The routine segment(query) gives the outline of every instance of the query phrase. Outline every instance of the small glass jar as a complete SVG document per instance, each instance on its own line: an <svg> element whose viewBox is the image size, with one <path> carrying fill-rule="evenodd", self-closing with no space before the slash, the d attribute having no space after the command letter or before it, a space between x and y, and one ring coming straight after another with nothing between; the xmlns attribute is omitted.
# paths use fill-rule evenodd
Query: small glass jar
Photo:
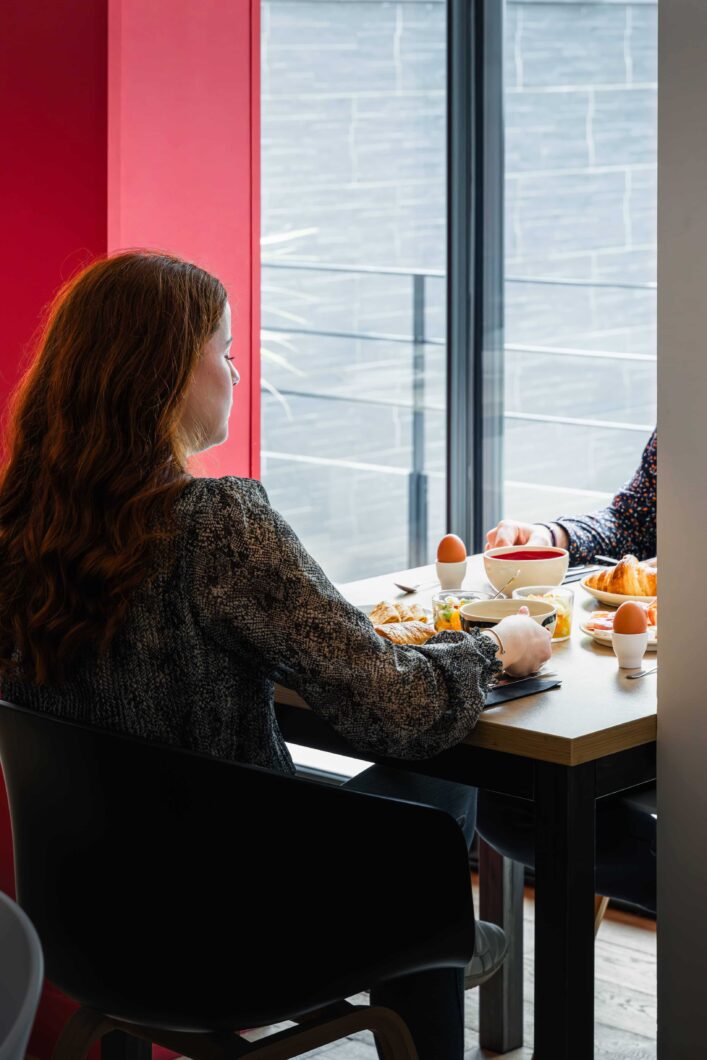
<svg viewBox="0 0 707 1060"><path fill-rule="evenodd" d="M552 638L554 642L568 640L571 635L573 610L574 606L574 590L567 586L558 586L542 585L540 586L528 586L514 590L511 596L515 599L533 599L542 600L553 604L557 611L557 622Z"/></svg>
<svg viewBox="0 0 707 1060"><path fill-rule="evenodd" d="M434 594L432 598L433 622L436 631L453 630L462 631L461 619L459 611L463 604L478 600L487 600L491 598L491 594L483 591L458 589L456 590L442 590Z"/></svg>

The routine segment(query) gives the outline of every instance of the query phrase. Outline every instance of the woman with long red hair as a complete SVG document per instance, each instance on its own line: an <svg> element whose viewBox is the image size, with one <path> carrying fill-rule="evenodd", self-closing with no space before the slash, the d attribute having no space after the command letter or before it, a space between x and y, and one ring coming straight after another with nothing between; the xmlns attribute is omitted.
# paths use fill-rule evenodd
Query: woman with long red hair
<svg viewBox="0 0 707 1060"><path fill-rule="evenodd" d="M378 637L365 616L341 597L254 480L193 478L187 470L187 457L226 440L237 374L231 353L230 314L226 291L218 280L192 264L152 252L128 252L94 263L68 284L56 298L38 351L15 396L0 479L0 670L3 698L71 720L289 773L295 770L273 713L273 681L294 688L356 748L375 757L428 758L463 738L476 722L487 690L501 664L521 674L536 669L550 654L548 633L525 617L506 618L494 634L441 633L420 647L397 647ZM411 1027L421 1060L462 1060L462 973L441 970L374 986L375 1001L398 1009ZM445 802L444 785L416 788L409 775L374 769L355 785L424 801ZM489 975L502 959L502 937L477 925L476 982ZM472 838L475 790L446 785L449 807Z"/></svg>

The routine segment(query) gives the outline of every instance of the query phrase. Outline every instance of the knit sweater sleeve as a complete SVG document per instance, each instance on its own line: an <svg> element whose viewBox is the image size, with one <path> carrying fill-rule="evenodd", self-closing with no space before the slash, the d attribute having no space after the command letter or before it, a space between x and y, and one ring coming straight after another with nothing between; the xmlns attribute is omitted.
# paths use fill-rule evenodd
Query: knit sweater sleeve
<svg viewBox="0 0 707 1060"><path fill-rule="evenodd" d="M287 522L270 506L264 489L257 481L229 478L200 480L196 492L190 561L192 607L204 633L233 655L234 665L257 666L268 678L295 690L355 747L363 752L405 759L429 757L458 742L473 728L483 707L486 692L500 669L493 642L488 637L452 632L438 634L422 647L396 646L378 637L366 616L343 598L305 549Z"/></svg>

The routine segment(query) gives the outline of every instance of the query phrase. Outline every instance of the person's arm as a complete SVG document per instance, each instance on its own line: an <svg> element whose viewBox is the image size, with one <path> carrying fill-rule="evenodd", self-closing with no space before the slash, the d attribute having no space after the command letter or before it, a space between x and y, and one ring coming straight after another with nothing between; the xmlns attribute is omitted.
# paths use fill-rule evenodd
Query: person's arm
<svg viewBox="0 0 707 1060"><path fill-rule="evenodd" d="M281 516L269 504L264 489L255 481L226 478L193 484L200 492L193 530L195 535L191 595L198 620L205 633L234 655L235 660L296 691L359 750L399 758L429 757L461 740L474 725L484 704L485 694L500 669L495 638L448 631L437 635L424 646L396 646L378 637L368 619L339 594Z"/></svg>
<svg viewBox="0 0 707 1060"><path fill-rule="evenodd" d="M592 562L595 555L609 555L619 559L629 553L641 560L652 558L656 552L657 439L654 431L644 450L640 464L633 477L616 495L607 507L586 516L559 516L554 522L566 532L569 540L570 564Z"/></svg>

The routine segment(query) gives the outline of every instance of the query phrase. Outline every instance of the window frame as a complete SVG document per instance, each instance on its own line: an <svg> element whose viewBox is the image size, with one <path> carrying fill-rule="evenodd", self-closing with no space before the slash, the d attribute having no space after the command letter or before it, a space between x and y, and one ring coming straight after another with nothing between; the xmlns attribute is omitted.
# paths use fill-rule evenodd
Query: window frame
<svg viewBox="0 0 707 1060"><path fill-rule="evenodd" d="M503 0L447 0L447 528L460 536L472 551L482 551L485 531L501 519L503 500L504 336L504 225Z"/></svg>

